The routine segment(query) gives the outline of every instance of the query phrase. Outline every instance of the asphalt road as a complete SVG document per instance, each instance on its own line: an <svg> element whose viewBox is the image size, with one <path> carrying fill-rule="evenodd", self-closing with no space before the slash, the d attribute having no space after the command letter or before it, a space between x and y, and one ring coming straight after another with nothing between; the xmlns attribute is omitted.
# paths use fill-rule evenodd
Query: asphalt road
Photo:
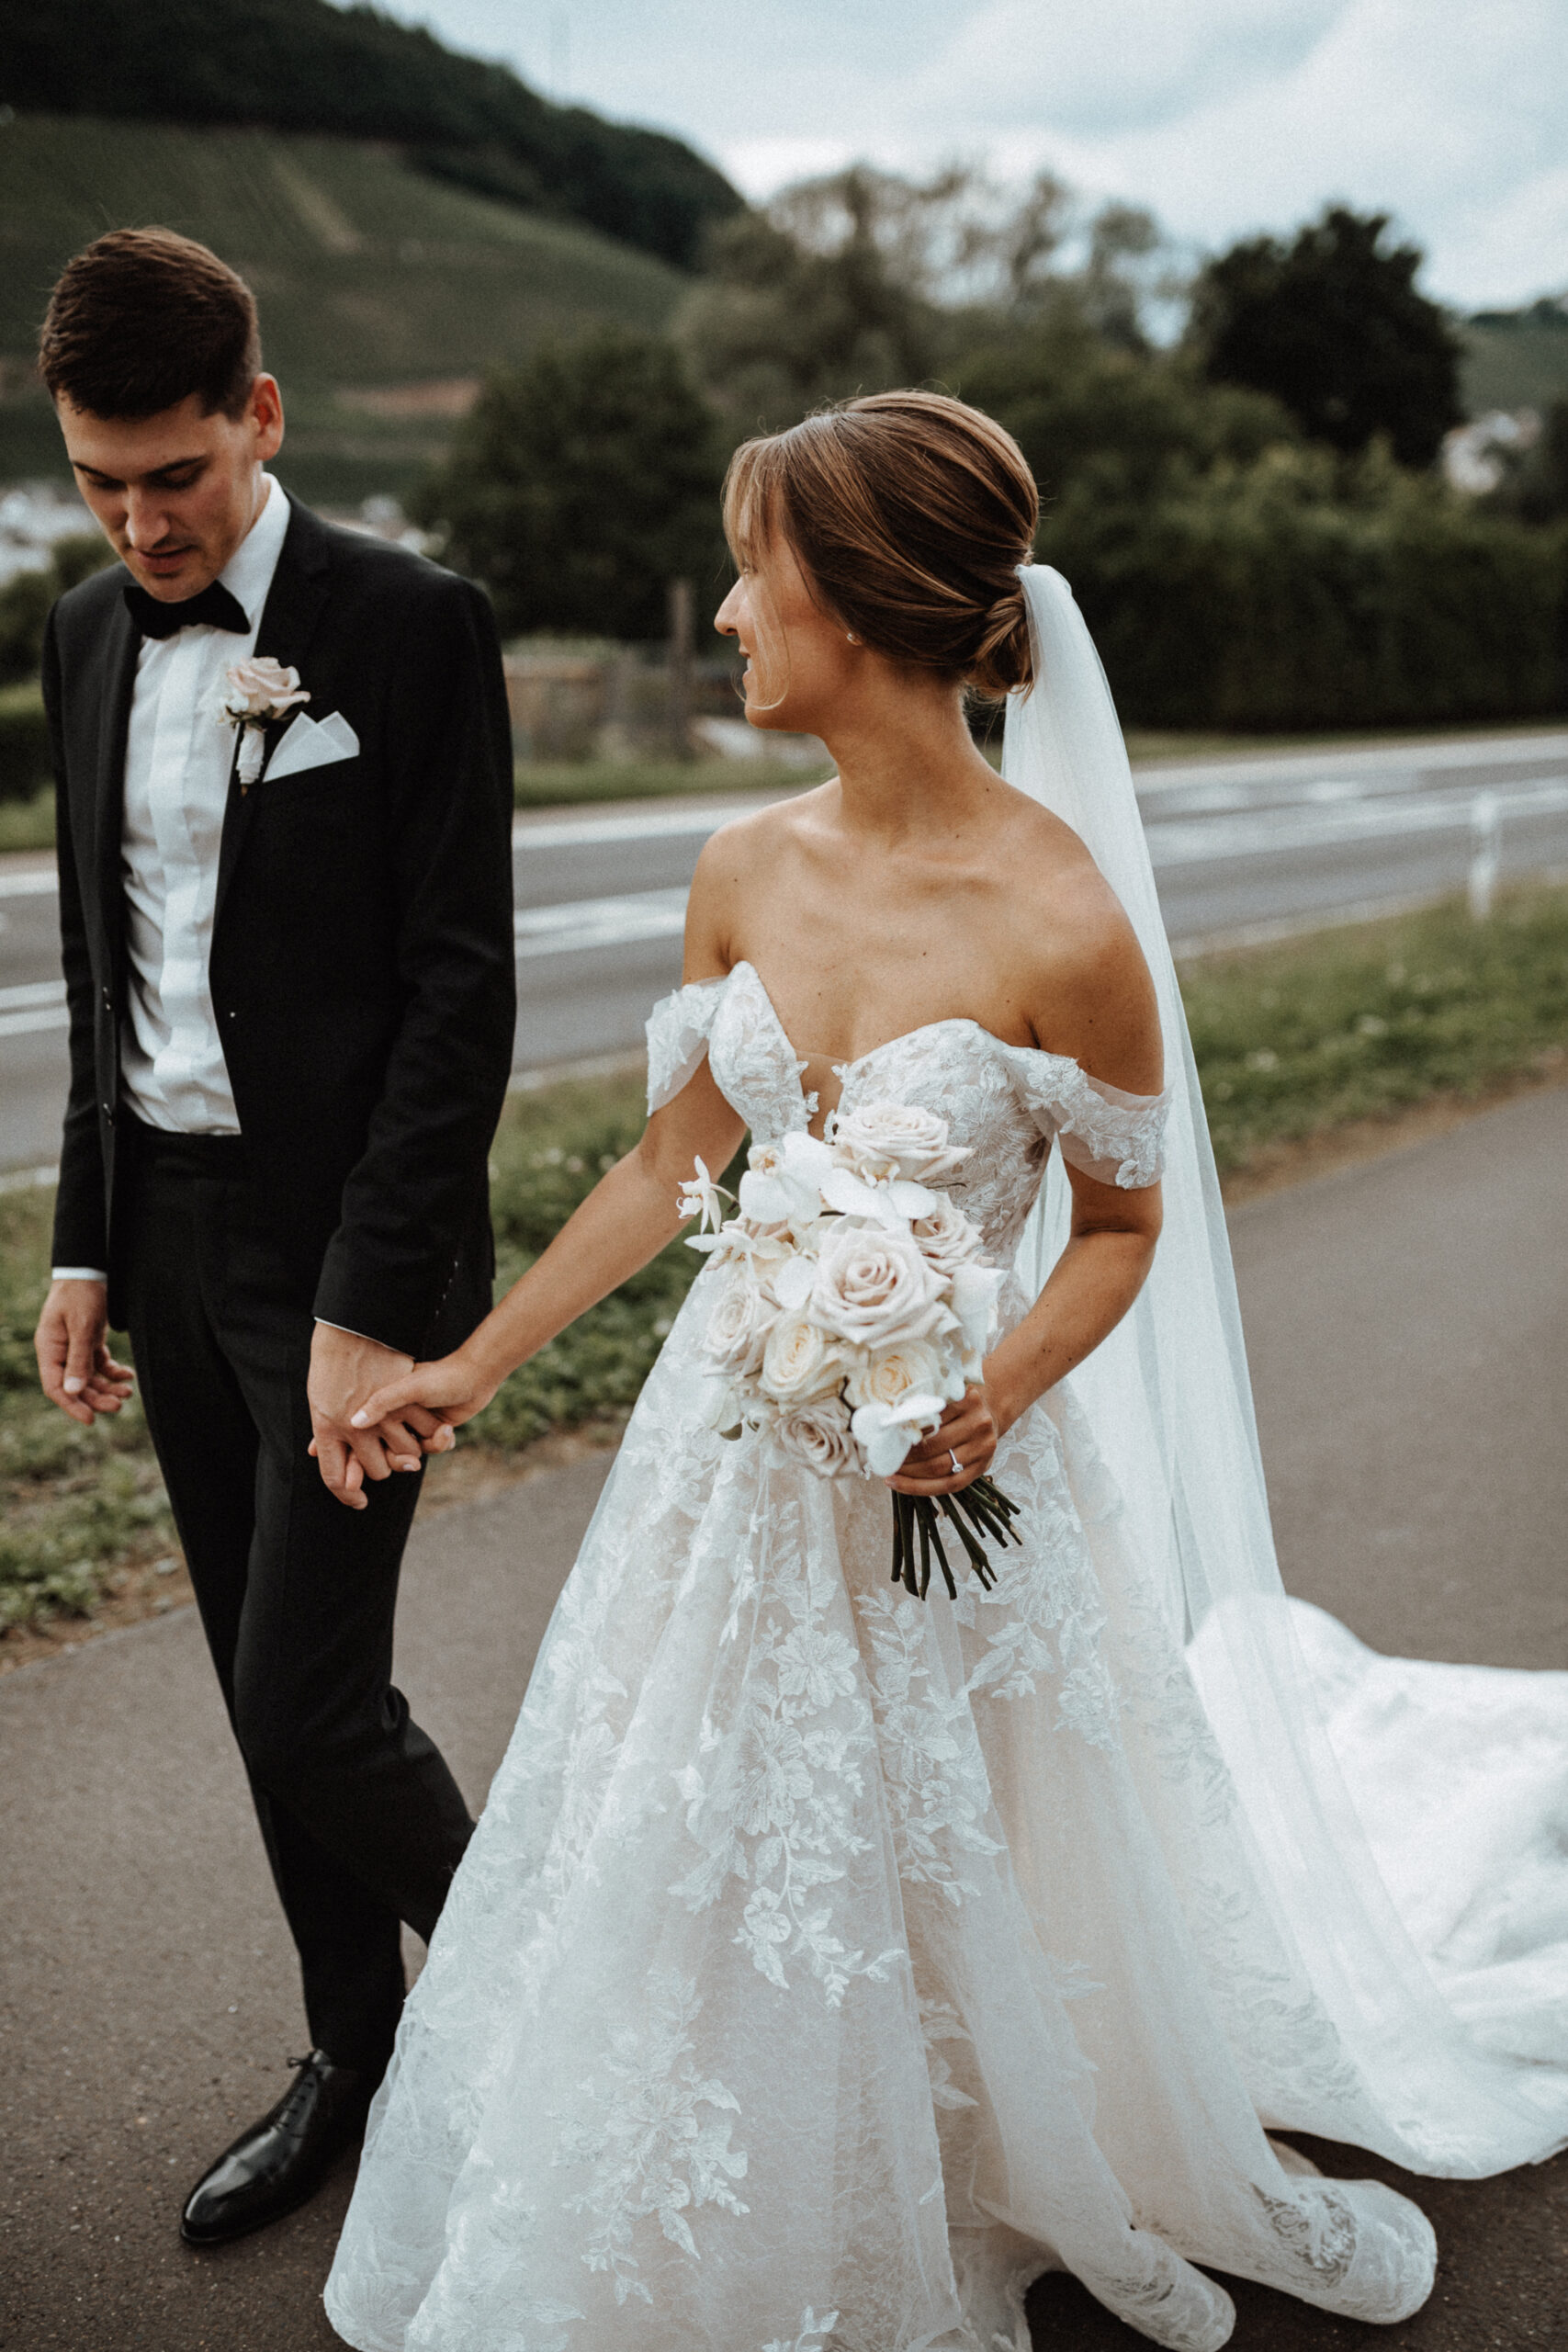
<svg viewBox="0 0 1568 2352"><path fill-rule="evenodd" d="M335 2343L317 2301L349 2188L345 2171L309 2208L258 2238L201 2256L178 2245L175 2222L183 2190L236 2129L277 2095L300 2034L293 1969L194 1613L186 1609L0 1680L0 2343L17 2352L324 2352ZM1568 1090L1527 1097L1433 1140L1236 1211L1232 1226L1286 1581L1386 1649L1501 1665L1568 1666L1562 1536L1568 1490ZM412 1544L399 1634L399 1675L477 1803L500 1757L545 1623L598 1492L604 1466L592 1461L423 1521ZM1434 2298L1409 2324L1384 2331L1338 2322L1258 2288L1237 2287L1239 2352L1556 2352L1568 2338L1568 2158L1486 2183L1415 2182L1346 2148L1304 2143L1327 2172L1379 2174L1415 2195L1435 2221L1443 2255ZM1066 2278L1042 2281L1031 2309L1041 2352L1137 2352L1135 2339Z"/></svg>
<svg viewBox="0 0 1568 2352"><path fill-rule="evenodd" d="M1491 795L1502 875L1568 868L1568 733L1339 752L1314 752L1140 769L1138 784L1168 930L1179 944L1255 934L1421 901L1463 886L1478 849L1477 808ZM636 1051L650 1002L678 982L685 893L702 842L745 801L697 798L520 817L513 832L520 1003L515 1060L521 1071ZM59 978L53 877L47 860L0 862L0 1169L50 1164L56 1156L65 1074L63 992Z"/></svg>

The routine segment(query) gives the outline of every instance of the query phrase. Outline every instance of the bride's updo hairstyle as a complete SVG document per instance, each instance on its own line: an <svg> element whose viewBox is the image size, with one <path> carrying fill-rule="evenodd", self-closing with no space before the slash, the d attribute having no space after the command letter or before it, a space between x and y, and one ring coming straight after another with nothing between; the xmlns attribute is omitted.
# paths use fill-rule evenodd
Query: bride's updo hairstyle
<svg viewBox="0 0 1568 2352"><path fill-rule="evenodd" d="M776 533L789 543L817 599L867 647L893 661L917 666L997 697L1033 683L1028 620L1017 568L1031 560L1039 510L1037 487L1017 442L988 415L953 398L917 390L852 399L823 409L784 432L748 441L735 452L726 480L723 518L731 548L741 568L750 568Z"/></svg>

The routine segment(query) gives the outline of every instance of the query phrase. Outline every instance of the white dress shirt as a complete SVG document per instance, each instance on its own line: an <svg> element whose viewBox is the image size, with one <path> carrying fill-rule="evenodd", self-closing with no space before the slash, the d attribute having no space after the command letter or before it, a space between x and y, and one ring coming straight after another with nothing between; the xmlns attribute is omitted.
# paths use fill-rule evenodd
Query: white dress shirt
<svg viewBox="0 0 1568 2352"><path fill-rule="evenodd" d="M251 622L247 636L204 626L183 628L165 640L144 639L140 653L129 725L124 777L121 873L127 905L128 1014L121 1041L121 1098L138 1119L164 1132L236 1136L240 1129L210 995L209 969L216 902L220 846L234 746L232 730L211 708L228 666L257 651L257 631L289 521L289 503L279 483L266 475L267 496L252 527L219 577ZM105 1279L97 1269L56 1268L55 1278Z"/></svg>
<svg viewBox="0 0 1568 2352"><path fill-rule="evenodd" d="M258 517L220 576L252 624L245 637L210 627L185 628L167 639L144 639L139 659L126 750L122 842L130 982L121 1067L122 1099L136 1117L156 1129L194 1135L238 1135L239 1125L210 996L209 968L216 901L220 845L234 747L233 730L212 708L228 667L257 651L257 629L288 524L288 502L280 486L265 476L268 493Z"/></svg>

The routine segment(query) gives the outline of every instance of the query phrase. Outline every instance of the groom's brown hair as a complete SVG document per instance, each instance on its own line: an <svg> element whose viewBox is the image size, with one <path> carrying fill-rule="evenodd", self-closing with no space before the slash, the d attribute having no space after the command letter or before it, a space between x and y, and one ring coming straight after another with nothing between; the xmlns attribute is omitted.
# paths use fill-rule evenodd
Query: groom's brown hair
<svg viewBox="0 0 1568 2352"><path fill-rule="evenodd" d="M241 414L263 364L255 299L243 280L205 245L163 228L118 230L97 239L69 263L52 292L40 335L39 368L51 396L101 418L143 418L197 396L204 413Z"/></svg>

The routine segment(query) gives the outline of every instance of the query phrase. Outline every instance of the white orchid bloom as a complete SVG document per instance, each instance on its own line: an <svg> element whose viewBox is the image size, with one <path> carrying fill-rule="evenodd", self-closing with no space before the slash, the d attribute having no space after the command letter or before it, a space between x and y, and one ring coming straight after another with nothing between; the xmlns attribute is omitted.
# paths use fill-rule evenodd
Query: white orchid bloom
<svg viewBox="0 0 1568 2352"><path fill-rule="evenodd" d="M965 1353L972 1360L982 1353L995 1326L997 1299L1003 1279L1002 1270L971 1262L958 1265L951 1272L951 1306L959 1322Z"/></svg>
<svg viewBox="0 0 1568 2352"><path fill-rule="evenodd" d="M742 1400L729 1379L723 1373L709 1371L704 1374L707 1392L700 1414L701 1425L715 1431L734 1430L742 1421Z"/></svg>
<svg viewBox="0 0 1568 2352"><path fill-rule="evenodd" d="M816 1219L821 1212L821 1179L836 1164L830 1147L806 1133L795 1131L774 1142L753 1147L739 1188L740 1213L761 1224L782 1223L799 1225Z"/></svg>
<svg viewBox="0 0 1568 2352"><path fill-rule="evenodd" d="M797 1255L788 1259L773 1273L770 1286L781 1307L793 1313L804 1309L812 1294L816 1277L816 1262L809 1257Z"/></svg>
<svg viewBox="0 0 1568 2352"><path fill-rule="evenodd" d="M909 1180L897 1177L873 1182L838 1161L824 1175L821 1185L822 1199L842 1215L873 1220L896 1232L907 1232L913 1218L930 1214L935 1197L924 1187Z"/></svg>
<svg viewBox="0 0 1568 2352"><path fill-rule="evenodd" d="M682 1219L699 1216L703 1233L716 1233L722 1221L719 1204L722 1199L729 1197L711 1176L701 1156L694 1159L695 1175L682 1183L678 1195L678 1212Z"/></svg>
<svg viewBox="0 0 1568 2352"><path fill-rule="evenodd" d="M894 1405L873 1401L860 1407L852 1414L852 1428L872 1475L886 1478L897 1471L921 1431L940 1425L945 1400L937 1395L909 1392Z"/></svg>

